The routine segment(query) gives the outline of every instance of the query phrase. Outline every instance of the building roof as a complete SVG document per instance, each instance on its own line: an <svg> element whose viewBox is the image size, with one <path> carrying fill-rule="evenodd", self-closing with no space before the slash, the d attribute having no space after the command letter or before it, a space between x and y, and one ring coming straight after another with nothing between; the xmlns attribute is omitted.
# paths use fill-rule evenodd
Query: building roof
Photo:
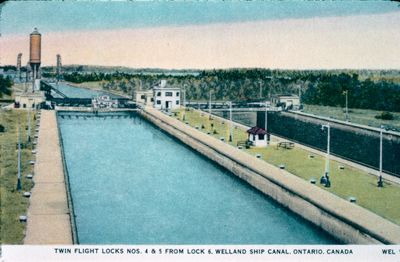
<svg viewBox="0 0 400 262"><path fill-rule="evenodd" d="M255 135L265 134L264 135L267 133L263 128L260 128L256 126L254 127L253 127L248 130L247 129L247 133Z"/></svg>
<svg viewBox="0 0 400 262"><path fill-rule="evenodd" d="M153 90L162 91L180 91L180 88L178 87L162 87L157 86L153 87Z"/></svg>

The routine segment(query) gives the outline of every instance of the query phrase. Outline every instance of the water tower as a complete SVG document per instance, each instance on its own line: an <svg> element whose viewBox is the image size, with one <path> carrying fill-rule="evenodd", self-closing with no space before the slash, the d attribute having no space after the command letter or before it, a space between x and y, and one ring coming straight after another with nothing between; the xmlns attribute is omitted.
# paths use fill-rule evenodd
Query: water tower
<svg viewBox="0 0 400 262"><path fill-rule="evenodd" d="M33 32L30 35L30 58L29 60L30 66L32 70L33 76L33 90L38 89L39 89L39 87L40 81L35 81L39 79L40 79L40 70L39 72L41 61L41 35L38 31L36 27Z"/></svg>

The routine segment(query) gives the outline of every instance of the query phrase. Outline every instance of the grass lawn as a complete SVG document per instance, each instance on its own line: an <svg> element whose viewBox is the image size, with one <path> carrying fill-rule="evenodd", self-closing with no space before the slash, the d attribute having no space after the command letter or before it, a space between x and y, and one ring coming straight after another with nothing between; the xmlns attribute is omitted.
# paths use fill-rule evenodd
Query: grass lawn
<svg viewBox="0 0 400 262"><path fill-rule="evenodd" d="M354 123L365 125L369 125L375 127L379 127L383 125L400 130L400 112L391 112L395 118L392 120L384 120L376 119L375 116L383 112L381 111L362 109L349 109L349 120ZM344 108L338 107L323 106L313 105L304 105L304 112L317 115L327 117L331 117L340 120L345 120L345 115Z"/></svg>
<svg viewBox="0 0 400 262"><path fill-rule="evenodd" d="M24 236L25 225L19 222L19 215L26 214L29 203L29 199L22 196L23 192L30 191L33 185L32 181L26 178L27 174L32 172L32 168L28 163L32 158L31 146L22 149L21 155L22 159L21 164L22 171L21 175L22 187L21 193L16 190L17 180L17 120L19 114L21 123L21 143L27 146L27 124L28 126L27 113L25 110L0 110L0 124L5 127L5 132L0 133L0 207L1 211L0 216L0 244L21 244L23 240ZM34 115L31 111L31 133L33 138L35 124Z"/></svg>
<svg viewBox="0 0 400 262"><path fill-rule="evenodd" d="M395 223L400 225L400 210L398 202L396 199L400 199L400 186L385 181L384 188L377 188L377 177L352 167L339 163L335 161L331 161L330 175L331 187L327 188L321 186L318 182L324 171L325 164L325 160L324 156L314 155L314 158L309 158L310 152L300 148L286 149L277 149L274 139L268 148L258 148L242 149L252 155L261 154L261 158L271 164L278 166L283 163L287 171L308 181L313 178L317 180L316 186L320 187L342 198L356 197L357 204ZM216 118L209 120L209 115L192 109L188 111L181 110L177 112L176 118L182 121L185 115L185 122L188 122L190 126L195 127L197 126L200 131L207 133L218 139L224 137L225 141L228 141L230 126L228 120L222 121ZM233 141L228 143L233 146L237 146L237 141L242 141L247 139L247 134L245 129L238 127L233 129ZM345 166L343 170L339 169L339 166ZM214 126L212 130L211 126L212 122ZM213 133L216 129L216 134Z"/></svg>

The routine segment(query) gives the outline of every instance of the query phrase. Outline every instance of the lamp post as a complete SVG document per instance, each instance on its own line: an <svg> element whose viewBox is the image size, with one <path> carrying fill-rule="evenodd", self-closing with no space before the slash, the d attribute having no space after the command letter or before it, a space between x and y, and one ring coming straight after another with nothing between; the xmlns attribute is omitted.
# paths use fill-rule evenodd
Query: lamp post
<svg viewBox="0 0 400 262"><path fill-rule="evenodd" d="M348 114L348 90L344 91L343 93L345 96L345 120L348 121L349 121Z"/></svg>
<svg viewBox="0 0 400 262"><path fill-rule="evenodd" d="M268 127L268 101L265 101L265 130L267 133Z"/></svg>
<svg viewBox="0 0 400 262"><path fill-rule="evenodd" d="M229 102L230 110L229 108L230 116L230 129L229 142L232 142L232 132L233 134L232 129L232 124L233 126L232 119L232 103L230 100Z"/></svg>
<svg viewBox="0 0 400 262"><path fill-rule="evenodd" d="M329 179L330 161L330 127L329 123L325 125L322 125L321 130L327 129L327 151L325 165L325 172L323 176L321 177L320 182L322 185L323 183L325 187L330 187L331 183Z"/></svg>
<svg viewBox="0 0 400 262"><path fill-rule="evenodd" d="M186 101L186 90L184 87L183 94L183 121L185 121L186 109L186 105L185 107Z"/></svg>
<svg viewBox="0 0 400 262"><path fill-rule="evenodd" d="M18 176L17 185L17 189L19 192L22 188L21 181L21 151L20 134L20 115L18 114L18 147L18 164L17 162L18 170Z"/></svg>
<svg viewBox="0 0 400 262"><path fill-rule="evenodd" d="M377 186L379 187L383 187L382 175L382 171L383 153L383 130L384 126L381 125L380 130L380 147L379 164L379 178Z"/></svg>
<svg viewBox="0 0 400 262"><path fill-rule="evenodd" d="M266 134L267 144L269 144L268 133L268 101L265 101L265 130Z"/></svg>

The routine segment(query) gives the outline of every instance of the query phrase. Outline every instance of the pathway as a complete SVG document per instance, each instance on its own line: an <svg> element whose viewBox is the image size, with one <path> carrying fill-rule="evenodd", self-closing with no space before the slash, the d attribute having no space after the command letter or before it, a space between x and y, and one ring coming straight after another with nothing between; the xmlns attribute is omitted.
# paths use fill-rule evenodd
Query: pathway
<svg viewBox="0 0 400 262"><path fill-rule="evenodd" d="M42 110L37 148L36 164L34 170L34 185L28 211L28 219L26 236L24 240L24 244L72 244L72 235L66 188L64 178L56 117L55 111Z"/></svg>

